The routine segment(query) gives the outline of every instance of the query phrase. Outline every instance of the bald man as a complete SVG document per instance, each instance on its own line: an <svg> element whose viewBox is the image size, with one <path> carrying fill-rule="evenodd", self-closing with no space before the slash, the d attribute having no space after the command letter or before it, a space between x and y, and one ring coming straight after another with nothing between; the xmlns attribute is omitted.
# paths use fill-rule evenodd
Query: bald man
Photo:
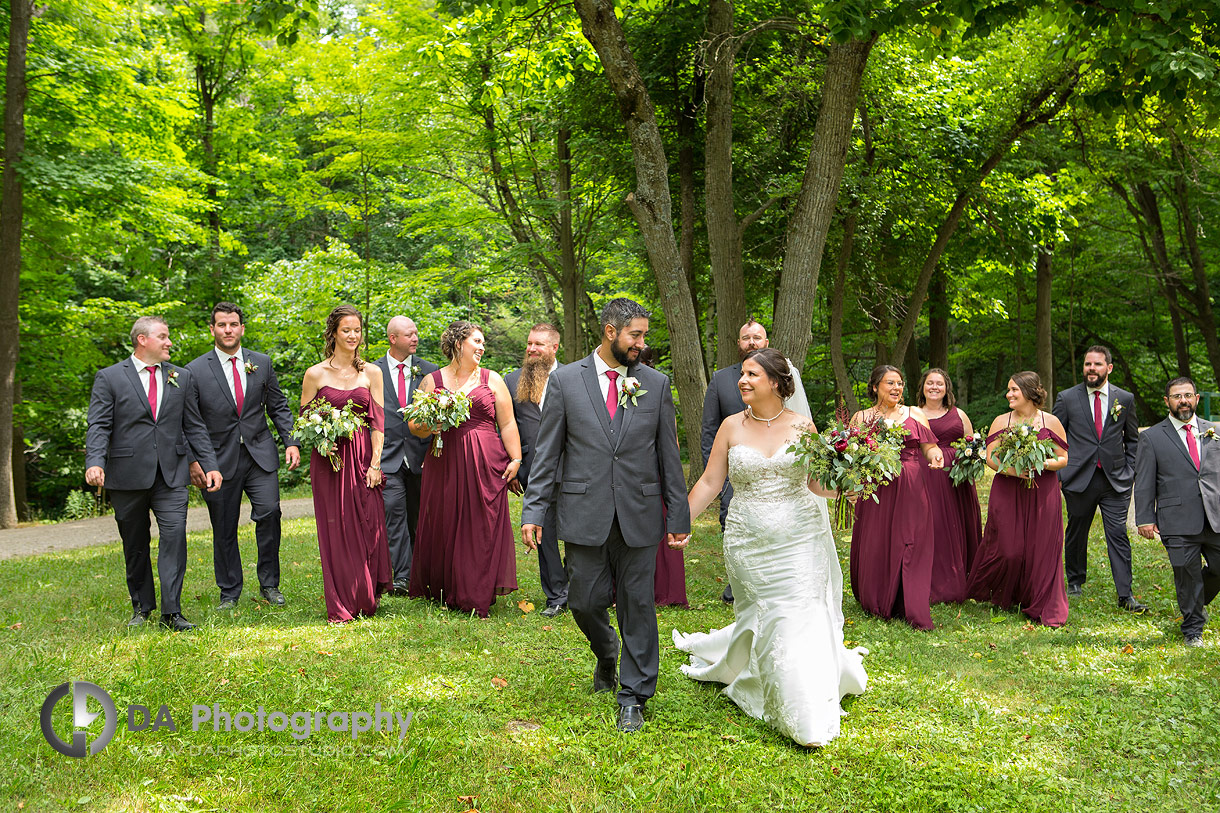
<svg viewBox="0 0 1220 813"><path fill-rule="evenodd" d="M375 361L382 371L385 411L385 430L382 463L386 522L393 579L392 595L406 595L409 585L412 545L419 514L423 460L431 441L412 436L398 409L410 402L416 388L424 377L439 367L416 356L419 340L418 330L414 321L401 315L392 318L387 325L387 336L390 346L387 354Z"/></svg>

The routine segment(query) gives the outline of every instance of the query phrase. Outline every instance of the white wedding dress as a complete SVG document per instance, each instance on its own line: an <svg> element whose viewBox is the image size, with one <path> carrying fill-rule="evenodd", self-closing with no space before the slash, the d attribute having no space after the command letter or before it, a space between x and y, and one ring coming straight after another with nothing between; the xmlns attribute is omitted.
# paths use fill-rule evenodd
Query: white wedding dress
<svg viewBox="0 0 1220 813"><path fill-rule="evenodd" d="M839 734L842 696L864 692L867 678L862 662L865 648L847 649L843 644L842 575L830 527L826 500L811 493L806 486L806 475L787 450L769 458L750 446L736 445L728 451L728 471L734 494L726 521L723 550L735 601L735 623L710 633L672 633L675 645L692 656L681 671L697 680L726 684L724 691L746 714L762 720L802 745L823 746Z"/></svg>

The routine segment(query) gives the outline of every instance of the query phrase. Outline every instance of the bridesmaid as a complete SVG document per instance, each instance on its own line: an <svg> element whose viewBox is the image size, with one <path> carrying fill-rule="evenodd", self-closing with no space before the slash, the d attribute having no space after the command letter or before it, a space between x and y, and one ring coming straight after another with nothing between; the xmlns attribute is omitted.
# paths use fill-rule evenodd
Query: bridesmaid
<svg viewBox="0 0 1220 813"><path fill-rule="evenodd" d="M927 483L934 530L934 548L930 600L935 603L964 601L968 574L980 542L982 530L980 508L975 486L972 482L954 486L948 474L957 452L950 444L962 437L972 435L974 430L969 418L964 411L957 407L951 379L943 369L933 368L923 373L915 400L928 419L929 427L935 435L944 459L945 468L939 471L931 470L927 472Z"/></svg>
<svg viewBox="0 0 1220 813"><path fill-rule="evenodd" d="M1052 628L1064 624L1069 613L1063 574L1064 529L1060 487L1056 472L1067 464L1067 447L1061 422L1052 414L1039 409L1047 398L1037 373L1026 371L1015 373L1009 381L1006 396L1012 411L993 420L988 438L987 465L998 470L992 455L1003 430L1024 424L1036 429L1039 437L1053 441L1056 456L1048 459L1045 470L1034 478L1035 488L1027 487L1028 476L1010 469L999 472L992 484L983 539L967 587L968 596L1006 609L1018 604L1028 617Z"/></svg>
<svg viewBox="0 0 1220 813"><path fill-rule="evenodd" d="M339 409L348 403L369 423L349 439L340 440L335 451L343 463L338 471L315 449L311 456L310 473L328 622L343 623L376 613L380 596L391 587L391 574L385 521L380 460L384 437L383 387L380 368L363 360L358 352L362 341L362 319L359 311L349 306L339 306L328 316L324 333L326 360L307 369L302 386L301 407L321 397Z"/></svg>
<svg viewBox="0 0 1220 813"><path fill-rule="evenodd" d="M871 408L857 412L852 418L852 423L864 426L883 419L900 423L908 431L901 454L902 470L890 483L876 490L877 503L870 499L858 501L851 542L850 569L852 591L865 611L884 618L901 617L917 629L929 630L933 628L930 612L930 590L933 555L933 527L926 484L927 468L941 469L944 464L943 455L922 411L916 407L906 407L901 404L904 386L901 370L882 364L873 370L868 385L868 395L874 402Z"/></svg>
<svg viewBox="0 0 1220 813"><path fill-rule="evenodd" d="M443 450L441 456L426 455L422 473L421 510L413 552L409 596L443 601L447 606L486 618L497 597L517 590L515 549L506 494L522 462L521 443L509 391L499 375L480 366L485 340L481 328L467 321L456 321L447 327L441 337L442 352L451 362L423 379L419 391L443 390L466 393L472 402L469 418L460 426L442 432ZM432 427L410 422L410 432L425 439L435 433Z"/></svg>

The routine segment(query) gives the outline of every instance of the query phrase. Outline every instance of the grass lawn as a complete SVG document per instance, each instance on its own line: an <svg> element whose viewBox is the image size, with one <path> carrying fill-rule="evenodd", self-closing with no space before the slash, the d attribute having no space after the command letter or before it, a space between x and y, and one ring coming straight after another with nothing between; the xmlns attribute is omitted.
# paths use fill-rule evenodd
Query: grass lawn
<svg viewBox="0 0 1220 813"><path fill-rule="evenodd" d="M625 737L613 729L613 696L589 694L593 659L568 613L550 621L516 606L523 598L543 607L535 559L518 551L519 592L497 603L489 620L465 617L422 601L387 597L378 616L338 628L326 625L313 520L287 522L282 553L285 609L255 602L252 527L242 528L247 590L237 613L218 614L209 535L192 534L183 612L201 628L178 636L157 628L129 631L120 545L0 562L0 671L0 807L10 810L272 810L537 811L656 810L943 811L1208 811L1220 809L1220 645L1214 620L1194 651L1181 645L1171 572L1160 544L1133 537L1136 593L1153 611L1140 618L1117 610L1098 522L1092 542L1090 580L1064 628L1053 632L978 603L933 608L937 630L927 633L866 617L849 594L845 602L848 640L867 647L868 692L847 702L842 736L823 750L803 749L743 714L714 687L681 676L682 655L669 643L669 629L702 630L730 623L733 611L719 602L723 565L714 515L700 518L686 564L692 610L661 609L661 676L643 734ZM52 751L39 730L39 709L52 687L71 679L92 681L110 692L123 719L129 704L168 708L177 729L130 731L122 718L113 740L98 755L74 760ZM237 711L393 711L413 714L407 733L336 733L324 728L299 742L288 733L191 730L193 704ZM72 730L70 701L55 706L56 731ZM839 542L845 572L847 538Z"/></svg>

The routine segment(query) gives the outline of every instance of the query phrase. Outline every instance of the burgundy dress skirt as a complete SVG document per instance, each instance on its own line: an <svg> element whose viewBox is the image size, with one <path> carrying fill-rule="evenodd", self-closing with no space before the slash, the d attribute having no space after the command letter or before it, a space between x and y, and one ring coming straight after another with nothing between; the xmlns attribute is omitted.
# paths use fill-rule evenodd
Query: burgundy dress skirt
<svg viewBox="0 0 1220 813"><path fill-rule="evenodd" d="M1063 553L1064 531L1059 481L1056 472L1043 472L1034 479L1035 487L1027 487L1026 482L1016 477L999 475L994 478L989 497L987 519L980 548L968 582L967 596L1007 609L1017 606L1030 618L1050 627L1058 627L1067 621L1069 607L1063 576ZM1068 444L1044 426L1038 433L1039 438L1049 439L1066 450ZM996 437L997 433L988 438L989 443Z"/></svg>
<svg viewBox="0 0 1220 813"><path fill-rule="evenodd" d="M689 607L686 589L684 557L683 549L671 549L663 538L658 547L654 580L655 606L676 606Z"/></svg>
<svg viewBox="0 0 1220 813"><path fill-rule="evenodd" d="M322 385L317 394L339 409L351 402L356 413L366 416L369 424L347 439L338 441L336 452L343 463L337 473L327 458L314 450L310 462L310 473L328 622L347 623L358 616L372 616L377 610L379 597L392 586L382 487L369 489L365 481L371 457L371 431L384 432L384 411L373 400L368 389L342 390Z"/></svg>
<svg viewBox="0 0 1220 813"><path fill-rule="evenodd" d="M443 448L440 457L428 452L423 465L419 521L413 550L409 596L437 600L452 608L486 617L497 596L517 590L514 540L510 519L507 485L501 477L510 460L497 430L494 393L488 385L488 370L481 369L479 384L468 394L472 402L470 416L461 426L442 432ZM431 373L436 390L444 389L440 370Z"/></svg>
<svg viewBox="0 0 1220 813"><path fill-rule="evenodd" d="M982 536L981 512L975 485L969 482L954 487L948 473L957 453L950 445L965 435L964 423L954 407L943 416L928 421L944 456L945 466L942 470L927 469L925 473L929 499L929 505L933 520L934 544L930 597L932 603L965 601L968 576Z"/></svg>
<svg viewBox="0 0 1220 813"><path fill-rule="evenodd" d="M868 499L856 502L850 554L850 575L852 592L866 612L884 618L903 618L916 629L929 630L933 628L930 612L930 588L933 559L934 532L926 482L928 467L919 444L936 442L935 435L912 417L902 423L907 432L901 454L902 470L898 476L875 492L878 502Z"/></svg>

